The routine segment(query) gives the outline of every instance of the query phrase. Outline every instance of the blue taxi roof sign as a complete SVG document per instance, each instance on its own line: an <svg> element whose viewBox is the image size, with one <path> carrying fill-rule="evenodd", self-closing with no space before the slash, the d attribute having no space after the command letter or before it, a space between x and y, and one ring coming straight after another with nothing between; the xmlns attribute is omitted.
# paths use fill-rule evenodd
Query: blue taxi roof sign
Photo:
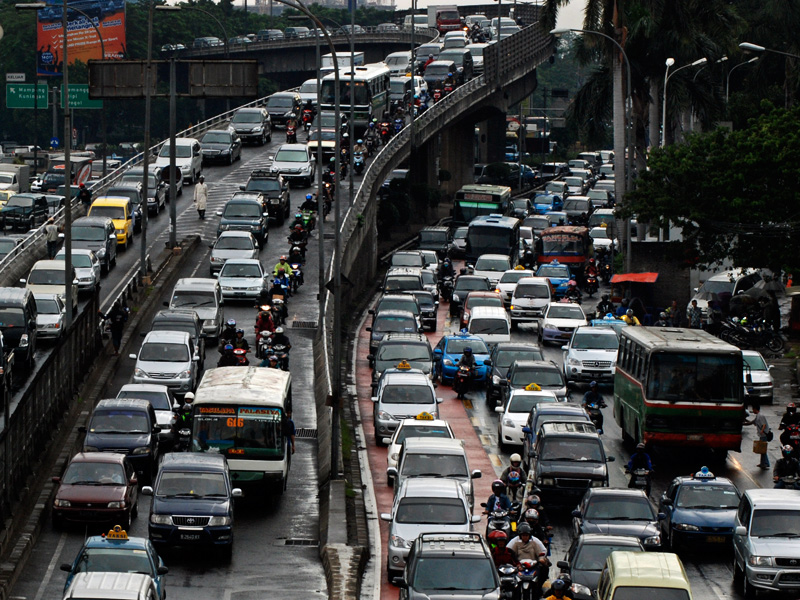
<svg viewBox="0 0 800 600"><path fill-rule="evenodd" d="M702 468L693 475L693 479L708 480L715 479L715 475L709 470L707 466L703 466Z"/></svg>

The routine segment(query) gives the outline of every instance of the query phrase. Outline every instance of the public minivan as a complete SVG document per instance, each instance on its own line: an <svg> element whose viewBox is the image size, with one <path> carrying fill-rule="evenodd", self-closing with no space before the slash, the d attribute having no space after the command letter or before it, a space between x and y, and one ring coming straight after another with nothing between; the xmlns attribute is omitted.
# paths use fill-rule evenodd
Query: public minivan
<svg viewBox="0 0 800 600"><path fill-rule="evenodd" d="M662 552L643 552L613 551L607 559L605 567L600 577L595 597L599 600L633 600L647 597L662 598L672 600L692 600L691 588L684 568L677 554Z"/></svg>
<svg viewBox="0 0 800 600"><path fill-rule="evenodd" d="M94 200L88 212L88 216L98 216L111 218L114 224L118 247L120 246L126 251L129 244L132 243L134 225L133 218L133 206L131 200L126 197L102 197Z"/></svg>
<svg viewBox="0 0 800 600"><path fill-rule="evenodd" d="M20 282L25 284L26 288L35 294L58 294L65 303L69 300L65 299L65 266L63 261L55 260L41 260L34 263L26 279L21 279ZM78 309L78 293L77 276L73 267L71 277L73 281L71 299L74 311Z"/></svg>
<svg viewBox="0 0 800 600"><path fill-rule="evenodd" d="M457 81L459 85L471 80L473 76L473 60L471 52L465 48L450 48L442 51L437 59L439 61L450 61L454 62L457 68Z"/></svg>
<svg viewBox="0 0 800 600"><path fill-rule="evenodd" d="M485 341L487 345L492 346L501 342L508 342L511 338L510 334L511 322L505 309L497 306L476 306L471 312L468 327L468 332L473 335L478 335Z"/></svg>
<svg viewBox="0 0 800 600"><path fill-rule="evenodd" d="M178 280L173 289L170 301L163 304L171 309L191 309L196 311L198 315L203 321L203 337L217 339L222 330L224 320L223 303L220 286L217 280L209 278L183 278Z"/></svg>
<svg viewBox="0 0 800 600"><path fill-rule="evenodd" d="M201 148L199 140L192 138L175 138L176 165L180 170L184 182L191 184L195 183L202 171L202 157ZM170 165L170 145L168 141L161 148L155 164L165 169Z"/></svg>
<svg viewBox="0 0 800 600"><path fill-rule="evenodd" d="M404 76L410 69L411 51L401 51L399 52L394 52L390 54L384 59L384 63L389 67L391 76Z"/></svg>

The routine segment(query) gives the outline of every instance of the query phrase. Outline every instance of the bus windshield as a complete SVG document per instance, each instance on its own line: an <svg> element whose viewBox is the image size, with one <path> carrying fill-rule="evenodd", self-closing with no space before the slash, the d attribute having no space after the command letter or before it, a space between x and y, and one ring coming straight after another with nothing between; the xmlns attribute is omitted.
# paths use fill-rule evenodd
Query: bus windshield
<svg viewBox="0 0 800 600"><path fill-rule="evenodd" d="M580 236L565 234L560 234L556 235L541 235L542 246L544 254L571 254L582 255L585 251L583 240Z"/></svg>
<svg viewBox="0 0 800 600"><path fill-rule="evenodd" d="M739 390L741 383L741 373L734 355L654 353L651 357L647 388L647 395L649 400L690 401L740 403Z"/></svg>
<svg viewBox="0 0 800 600"><path fill-rule="evenodd" d="M467 237L469 254L478 256L489 253L510 255L517 242L514 235L515 230L507 227L491 226L470 226Z"/></svg>
<svg viewBox="0 0 800 600"><path fill-rule="evenodd" d="M334 104L335 100L335 82L332 80L324 80L321 85L322 104ZM369 97L367 88L364 82L360 81L355 81L355 105L360 106L365 106L369 104ZM349 106L351 104L350 81L343 77L340 80L340 104Z"/></svg>
<svg viewBox="0 0 800 600"><path fill-rule="evenodd" d="M193 450L201 452L217 452L234 458L238 457L282 459L286 448L283 411L276 407L218 405L204 404L194 408L192 440Z"/></svg>

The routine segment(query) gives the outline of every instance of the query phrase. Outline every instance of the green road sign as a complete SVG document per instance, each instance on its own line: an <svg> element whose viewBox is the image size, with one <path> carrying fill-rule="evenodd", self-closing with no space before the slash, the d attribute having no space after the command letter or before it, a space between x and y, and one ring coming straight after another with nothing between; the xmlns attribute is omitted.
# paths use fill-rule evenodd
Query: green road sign
<svg viewBox="0 0 800 600"><path fill-rule="evenodd" d="M101 100L93 100L89 99L88 90L88 84L70 84L69 89L69 105L71 109L101 109L103 105ZM61 89L61 108L64 108L64 99L63 90L64 86L62 84Z"/></svg>
<svg viewBox="0 0 800 600"><path fill-rule="evenodd" d="M35 109L38 102L38 108L47 108L49 104L48 101L48 88L47 84L39 84L37 89L38 97L38 101L34 97L34 90L35 84L26 84L8 83L6 86L6 107L10 109Z"/></svg>

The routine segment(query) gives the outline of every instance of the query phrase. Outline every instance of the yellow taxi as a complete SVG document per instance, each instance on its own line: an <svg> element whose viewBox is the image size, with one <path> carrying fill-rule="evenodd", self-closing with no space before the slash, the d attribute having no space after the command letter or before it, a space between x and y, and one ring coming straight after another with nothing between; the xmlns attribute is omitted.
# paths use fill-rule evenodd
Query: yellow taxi
<svg viewBox="0 0 800 600"><path fill-rule="evenodd" d="M88 216L93 216L108 217L112 219L115 229L118 246L122 246L126 250L132 241L134 224L133 219L133 207L130 199L123 197L98 197L92 204L89 210Z"/></svg>
<svg viewBox="0 0 800 600"><path fill-rule="evenodd" d="M4 206L10 197L16 194L18 192L11 190L0 190L0 209Z"/></svg>

